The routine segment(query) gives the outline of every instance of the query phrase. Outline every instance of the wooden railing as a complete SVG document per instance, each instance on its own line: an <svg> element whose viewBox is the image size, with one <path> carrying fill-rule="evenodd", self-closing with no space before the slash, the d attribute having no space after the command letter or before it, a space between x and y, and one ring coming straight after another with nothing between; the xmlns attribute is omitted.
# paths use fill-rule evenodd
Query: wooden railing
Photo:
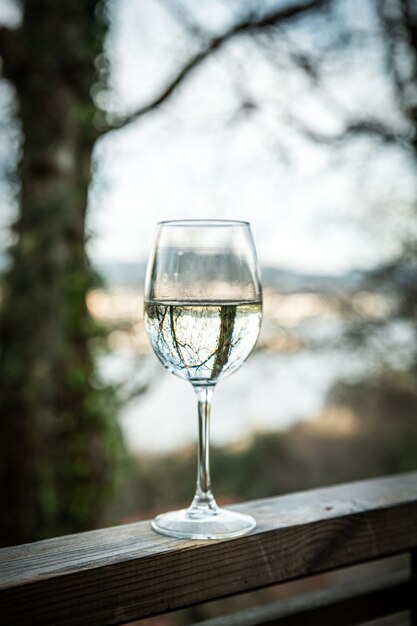
<svg viewBox="0 0 417 626"><path fill-rule="evenodd" d="M0 621L7 626L16 624L65 625L120 624L215 599L403 553L411 555L405 570L366 581L354 580L350 583L325 589L205 623L214 626L222 624L245 626L281 624L341 626L358 623L407 610L409 623L417 625L417 472L347 484L251 502L233 507L251 514L257 519L257 529L249 535L232 540L214 541L183 541L158 536L151 529L148 521L53 539L0 550Z"/></svg>

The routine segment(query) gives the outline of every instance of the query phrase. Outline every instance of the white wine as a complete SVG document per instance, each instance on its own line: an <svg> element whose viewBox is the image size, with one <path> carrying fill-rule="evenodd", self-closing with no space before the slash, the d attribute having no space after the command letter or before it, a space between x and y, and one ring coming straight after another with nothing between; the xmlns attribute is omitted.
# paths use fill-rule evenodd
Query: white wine
<svg viewBox="0 0 417 626"><path fill-rule="evenodd" d="M260 302L197 302L151 301L145 303L145 323L153 349L164 366L176 375L189 381L194 384L214 384L220 379L238 369L251 353L259 334L262 315L262 306Z"/></svg>

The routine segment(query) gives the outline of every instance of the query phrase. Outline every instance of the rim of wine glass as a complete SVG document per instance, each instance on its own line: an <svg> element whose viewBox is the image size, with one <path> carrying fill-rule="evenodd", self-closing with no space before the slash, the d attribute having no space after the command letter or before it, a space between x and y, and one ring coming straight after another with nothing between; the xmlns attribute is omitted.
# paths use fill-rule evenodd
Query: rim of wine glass
<svg viewBox="0 0 417 626"><path fill-rule="evenodd" d="M249 221L239 220L213 219L182 219L180 220L169 220L161 221L156 224L159 226L184 226L189 227L206 225L207 226L250 226Z"/></svg>

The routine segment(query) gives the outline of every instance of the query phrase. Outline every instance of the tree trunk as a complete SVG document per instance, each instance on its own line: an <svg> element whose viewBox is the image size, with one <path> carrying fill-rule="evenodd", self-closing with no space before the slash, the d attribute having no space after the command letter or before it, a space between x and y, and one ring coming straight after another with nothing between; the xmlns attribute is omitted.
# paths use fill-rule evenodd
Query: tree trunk
<svg viewBox="0 0 417 626"><path fill-rule="evenodd" d="M16 242L11 252L12 266L6 278L0 318L0 525L2 543L16 543L54 534L86 529L98 522L111 476L114 452L120 442L112 411L111 391L99 388L91 354L91 340L98 332L88 314L85 295L93 283L93 275L86 256L85 218L92 151L96 137L93 124L95 109L89 92L96 79L94 61L100 51L105 31L103 21L98 17L99 1L92 0L26 0L22 27L0 41L5 76L14 84L17 92L24 143L20 167L20 215L15 225Z"/></svg>

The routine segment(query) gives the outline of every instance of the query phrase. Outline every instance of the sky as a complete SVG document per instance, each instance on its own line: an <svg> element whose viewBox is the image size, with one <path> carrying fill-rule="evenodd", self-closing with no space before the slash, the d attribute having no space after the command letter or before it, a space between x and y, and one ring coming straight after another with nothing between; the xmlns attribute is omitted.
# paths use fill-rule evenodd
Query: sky
<svg viewBox="0 0 417 626"><path fill-rule="evenodd" d="M250 220L262 264L320 273L336 273L380 263L395 253L398 245L388 217L383 228L384 212L391 213L393 205L408 204L413 182L407 179L403 160L396 154L375 157L368 144L362 142L334 151L308 141L292 128L290 117L297 117L322 132L338 132L343 115L367 112L371 92L373 107L390 110L391 96L379 66L377 47L371 45L365 57L356 58L354 53L340 69L337 58L328 60L325 94L313 88L306 76L285 61L285 46L275 52L278 63L272 65L250 40L241 39L226 48L225 52L210 59L160 111L106 137L96 149L98 172L91 198L90 227L94 235L91 247L92 254L100 259L139 260L147 256L157 220L193 218L225 218ZM156 0L121 0L113 5L108 49L112 68L111 90L106 105L117 111L130 111L149 101L196 45ZM191 0L187 3L205 27L220 31L228 26L231 17L230 5L212 0L205 9ZM314 35L309 25L293 30L295 46L314 47L316 37L322 37L319 24ZM351 2L348 18L372 25L372 16L365 3ZM251 117L238 116L242 97L248 97L261 104ZM375 204L380 218L377 224L371 215ZM401 190L395 183L401 175Z"/></svg>
<svg viewBox="0 0 417 626"><path fill-rule="evenodd" d="M88 228L92 236L89 249L94 260L143 261L149 252L156 222L169 219L200 218L244 219L251 222L261 263L305 272L336 273L374 265L389 258L398 250L398 237L393 237L393 222L397 231L403 229L416 185L401 156L394 152L373 150L367 142L359 142L333 150L309 141L295 128L294 119L324 133L340 132L345 116L377 110L392 114L392 98L380 64L378 45L368 36L366 49L343 57L328 53L324 63L324 89L316 89L306 74L295 67L288 52L289 45L298 52L314 54L332 38L324 23L316 20L293 28L261 46L247 38L239 38L204 64L162 109L124 128L110 133L96 145L93 184L90 193ZM97 102L116 112L130 112L156 95L179 65L200 45L158 0L114 0L109 3L110 29L106 47L111 69L109 90L96 94ZM185 0L197 23L214 34L228 27L241 3L212 0L206 3ZM345 27L355 24L372 31L374 24L369 1L340 2L339 19ZM13 22L12 0L0 0L0 18ZM256 106L250 116L242 115L241 100L251 100ZM263 8L277 3L265 1Z"/></svg>

